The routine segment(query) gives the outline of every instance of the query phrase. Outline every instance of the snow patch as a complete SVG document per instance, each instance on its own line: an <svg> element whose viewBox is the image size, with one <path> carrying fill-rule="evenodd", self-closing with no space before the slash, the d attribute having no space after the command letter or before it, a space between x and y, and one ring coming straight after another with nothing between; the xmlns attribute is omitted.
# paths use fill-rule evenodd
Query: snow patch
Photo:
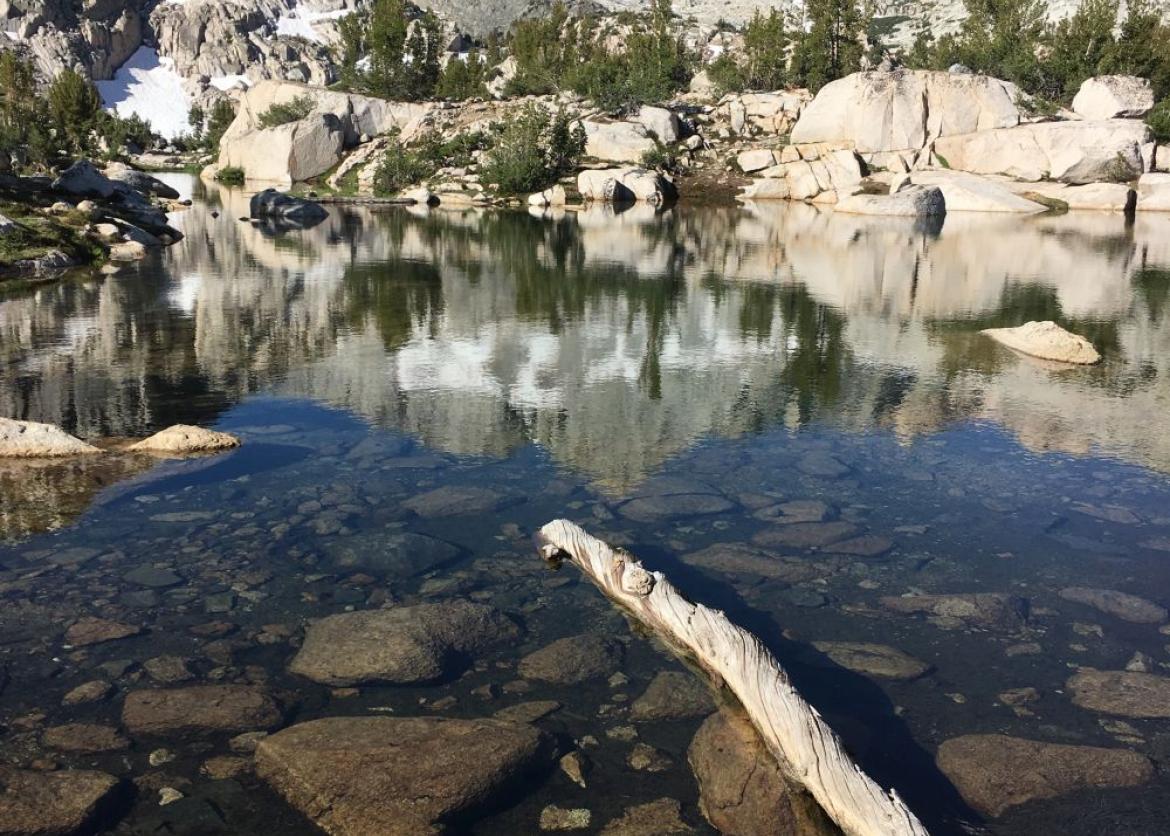
<svg viewBox="0 0 1170 836"><path fill-rule="evenodd" d="M238 74L233 75L229 75L213 77L209 79L209 84L214 87L225 92L242 84L246 88L252 85L251 81L246 75Z"/></svg>
<svg viewBox="0 0 1170 836"><path fill-rule="evenodd" d="M340 19L352 13L352 9L345 9L326 12L312 12L294 8L276 19L275 29L277 36L299 37L312 42L319 43L323 40L312 24L318 22Z"/></svg>
<svg viewBox="0 0 1170 836"><path fill-rule="evenodd" d="M175 70L173 59L160 58L156 50L142 46L117 71L113 80L95 82L105 107L123 117L136 115L149 122L153 130L169 140L190 131L189 119L190 101L182 86L182 79Z"/></svg>

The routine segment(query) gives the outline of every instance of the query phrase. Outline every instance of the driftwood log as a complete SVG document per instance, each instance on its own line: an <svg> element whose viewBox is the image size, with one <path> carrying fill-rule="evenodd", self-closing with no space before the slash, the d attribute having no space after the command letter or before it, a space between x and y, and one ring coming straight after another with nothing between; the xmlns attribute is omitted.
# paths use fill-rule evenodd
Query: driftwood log
<svg viewBox="0 0 1170 836"><path fill-rule="evenodd" d="M615 549L567 520L555 520L542 527L536 538L542 557L551 562L569 559L611 599L679 652L687 655L736 696L772 754L790 778L804 786L841 829L850 836L928 836L925 827L892 789L887 793L851 760L838 737L813 708L799 695L775 657L756 636L734 624L721 612L690 601L659 572L649 572L627 551Z"/></svg>

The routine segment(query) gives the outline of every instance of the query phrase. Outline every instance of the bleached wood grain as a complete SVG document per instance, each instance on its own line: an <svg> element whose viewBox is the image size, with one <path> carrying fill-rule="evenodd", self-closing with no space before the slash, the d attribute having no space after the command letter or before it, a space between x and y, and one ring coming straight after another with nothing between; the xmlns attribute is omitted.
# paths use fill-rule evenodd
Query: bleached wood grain
<svg viewBox="0 0 1170 836"><path fill-rule="evenodd" d="M790 778L806 788L838 826L849 836L926 836L927 830L893 790L885 791L852 761L834 732L795 689L778 661L756 636L731 622L722 612L687 600L661 572L649 572L627 551L615 549L567 520L555 520L541 528L537 541L543 557L549 560L568 557L612 600L639 619L660 638L690 657L736 696L772 754Z"/></svg>

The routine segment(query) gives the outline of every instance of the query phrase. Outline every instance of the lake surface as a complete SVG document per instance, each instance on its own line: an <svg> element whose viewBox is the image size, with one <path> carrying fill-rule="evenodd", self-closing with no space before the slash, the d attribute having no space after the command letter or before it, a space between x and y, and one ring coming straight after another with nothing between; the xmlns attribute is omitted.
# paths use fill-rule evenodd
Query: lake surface
<svg viewBox="0 0 1170 836"><path fill-rule="evenodd" d="M58 424L81 437L140 436L181 421L238 433L245 444L228 455L119 473L81 465L0 471L0 670L0 760L95 766L136 781L140 791L116 833L314 831L254 778L212 781L199 765L229 751L228 736L135 741L128 749L80 756L40 743L43 727L78 722L118 725L123 693L167 680L142 663L179 656L195 682L258 682L279 691L297 721L332 715L487 716L516 702L553 699L562 707L538 723L566 739L595 738L588 790L555 772L471 827L478 834L533 832L545 804L592 809L595 831L632 804L674 797L693 828L705 830L685 749L701 718L637 724L636 735L669 759L660 772L631 769L627 709L659 671L685 668L629 625L573 568L551 573L536 556L528 537L546 521L565 516L668 573L687 593L762 634L871 775L900 792L936 833L980 824L990 833L1167 833L1170 778L1162 772L1138 789L1086 789L982 819L964 806L932 763L942 741L975 732L1136 750L1163 764L1170 756L1170 719L1122 717L1074 705L1065 682L1081 667L1168 673L1170 632L1157 623L1135 623L1059 595L1067 587L1121 590L1166 606L1170 591L1170 217L949 215L944 224L838 216L806 205L758 205L735 209L597 210L540 217L506 212L336 208L320 227L279 234L241 222L247 197L172 176L197 202L175 219L186 240L111 277L11 291L0 297L0 415ZM524 625L521 640L481 654L437 685L332 690L287 672L306 621L350 609L456 599L491 602ZM626 646L619 676L570 687L517 682L516 660L558 638L586 632L612 635ZM1047 318L1091 339L1105 358L1096 368L1059 368L1013 354L977 332ZM811 648L811 642L876 642L912 654L931 670L909 681L848 672ZM883 597L998 592L1023 606L1017 618L991 621L896 612ZM62 629L87 614L144 626L143 634L78 650L62 648ZM429 535L455 547L434 563L396 557L403 534ZM441 516L410 499L446 486L479 498ZM94 678L112 681L119 694L90 704L62 706L63 694ZM152 587L126 579L144 566L173 571L176 582ZM158 786L176 786L187 798L159 808ZM147 758L160 747L175 758L156 767ZM226 639L198 627L223 622ZM1022 702L1001 694L1034 687Z"/></svg>

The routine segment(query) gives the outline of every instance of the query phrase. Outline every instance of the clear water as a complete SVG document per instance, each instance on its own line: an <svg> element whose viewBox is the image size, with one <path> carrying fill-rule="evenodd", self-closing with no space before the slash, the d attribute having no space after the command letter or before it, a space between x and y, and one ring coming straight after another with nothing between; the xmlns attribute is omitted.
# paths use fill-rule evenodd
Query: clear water
<svg viewBox="0 0 1170 836"><path fill-rule="evenodd" d="M635 631L573 570L551 574L535 556L527 536L549 519L568 517L663 569L696 599L721 607L766 638L868 771L900 792L940 834L979 824L932 764L941 741L974 732L1137 749L1161 763L1170 755L1170 721L1115 719L1073 706L1063 684L1078 665L1118 671L1139 651L1162 674L1170 664L1170 635L1059 598L1064 586L1114 588L1170 604L1170 555L1152 546L1170 532L1170 216L951 217L940 230L899 220L847 218L796 204L720 210L599 210L545 218L509 213L334 208L323 226L276 236L242 222L246 198L176 177L198 200L178 218L184 243L112 277L15 290L0 298L0 415L57 423L84 437L142 435L176 422L216 426L246 440L237 453L125 474L73 466L1 472L0 522L7 536L0 562L0 759L100 766L144 787L115 832L312 832L312 828L255 781L213 781L198 772L205 758L228 751L226 739L136 741L129 751L83 756L55 753L38 743L37 728L67 722L118 723L121 697L69 709L60 698L108 661L183 655L200 678L266 682L286 696L297 720L332 714L420 714L420 702L456 697L443 716L484 716L518 701L553 698L564 706L540 724L570 738L597 737L588 791L555 774L473 826L476 833L533 832L543 806L590 807L598 829L629 805L667 796L681 800L686 820L706 833L684 750L699 720L641 725L640 738L669 754L674 766L660 773L631 772L625 761L632 744L605 735L657 671L681 666ZM389 600L406 603L466 596L491 602L522 619L527 633L519 645L482 655L463 676L430 688L370 686L345 699L285 671L305 620ZM742 543L778 527L760 509L798 498L824 500L832 517L893 541L890 551L870 558L790 545L771 549L803 568L785 581L713 569L689 556L711 545ZM1088 790L1015 808L982 825L994 833L1165 833L1170 780L1162 773L1138 790ZM628 639L624 683L510 692L516 658L564 635L596 630ZM1032 615L1024 628L977 628L891 614L879 598L913 592L1008 592L1028 599ZM1092 339L1106 359L1096 368L1053 368L998 348L978 329L1051 318ZM932 665L931 673L908 683L872 678L823 663L810 641L887 643ZM408 498L443 485L481 486L509 499L498 512L426 520L401 507ZM433 534L460 547L457 559L421 574L375 559L381 540L405 531ZM146 625L144 635L75 652L61 650L61 629L85 613ZM187 628L219 619L239 626L233 656L225 661ZM122 579L140 564L171 567L184 582L149 592ZM1030 685L1041 698L1017 713L996 695ZM162 809L151 791L165 781L189 797ZM716 513L693 514L678 493L715 499ZM134 667L115 682L121 692L151 683ZM177 759L153 769L146 757L164 745ZM85 561L53 560L75 546L93 551Z"/></svg>

